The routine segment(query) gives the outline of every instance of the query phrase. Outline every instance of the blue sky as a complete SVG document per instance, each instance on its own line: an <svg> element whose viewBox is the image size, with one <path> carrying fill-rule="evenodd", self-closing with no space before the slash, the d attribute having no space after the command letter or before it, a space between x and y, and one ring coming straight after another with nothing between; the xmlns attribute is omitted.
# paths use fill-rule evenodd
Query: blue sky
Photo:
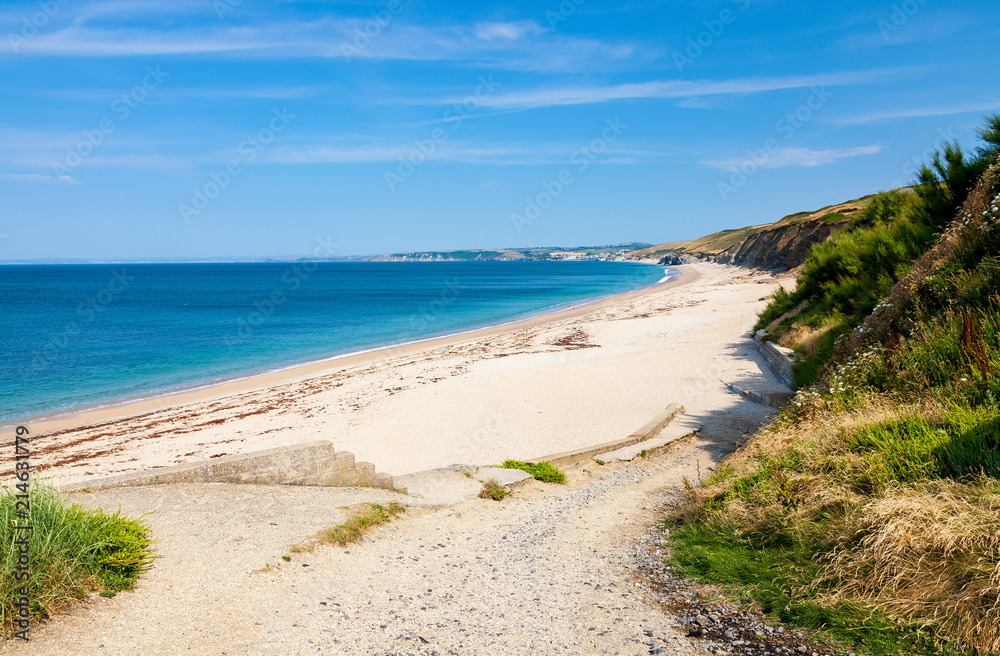
<svg viewBox="0 0 1000 656"><path fill-rule="evenodd" d="M307 257L336 242L334 255L444 249L653 242L693 238L716 230L764 222L910 182L913 166L945 137L973 147L983 114L1000 109L1000 14L994 0L801 2L775 0L663 1L540 0L499 4L409 0L334 2L227 0L38 0L0 4L0 260L75 258L98 260L219 257Z"/></svg>

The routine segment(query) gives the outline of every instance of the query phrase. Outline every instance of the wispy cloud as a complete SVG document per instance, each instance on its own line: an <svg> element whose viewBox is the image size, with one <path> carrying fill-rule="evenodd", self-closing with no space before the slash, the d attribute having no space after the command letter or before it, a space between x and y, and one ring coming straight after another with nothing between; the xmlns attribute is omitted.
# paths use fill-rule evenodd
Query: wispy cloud
<svg viewBox="0 0 1000 656"><path fill-rule="evenodd" d="M869 29L857 34L845 37L841 42L844 47L853 50L862 50L897 45L928 42L940 42L975 24L976 20L971 16L952 13L937 12L933 15L929 13L921 12L911 17L905 16L906 20L893 22L893 12L898 10L898 5L887 3L886 12L871 21Z"/></svg>
<svg viewBox="0 0 1000 656"><path fill-rule="evenodd" d="M74 23L37 36L18 47L20 55L100 57L203 55L254 58L341 58L347 46L353 59L431 61L444 61L516 70L588 71L633 56L633 44L617 44L549 32L533 21L477 23L473 25L432 26L407 24L400 17L358 47L355 37L367 28L365 18L324 17L309 21L263 22L238 26L206 26L169 30Z"/></svg>
<svg viewBox="0 0 1000 656"><path fill-rule="evenodd" d="M564 143L514 145L476 145L457 143L451 144L445 143L431 157L432 161L505 166L515 165L530 166L567 162L573 151L580 144ZM260 161L283 164L298 164L397 163L400 159L410 156L417 150L413 143L407 143L388 145L375 143L368 145L314 145L277 147L264 154ZM602 163L615 164L632 164L664 158L664 152L640 149L609 148L602 157Z"/></svg>
<svg viewBox="0 0 1000 656"><path fill-rule="evenodd" d="M955 105L943 105L914 108L889 110L843 117L833 122L843 125L852 125L899 119L941 116L968 113L980 113L1000 110L1000 99L991 102L981 103L970 103Z"/></svg>
<svg viewBox="0 0 1000 656"><path fill-rule="evenodd" d="M882 149L882 145L871 145L852 148L817 150L791 147L783 148L770 155L763 164L757 164L762 168L773 169L789 167L816 167L831 164L843 159L878 154ZM744 164L749 160L746 156L716 160L710 160L702 161L705 165L722 170L729 171Z"/></svg>
<svg viewBox="0 0 1000 656"><path fill-rule="evenodd" d="M530 109L553 106L591 104L640 99L683 99L707 96L745 94L827 85L834 86L864 84L878 81L899 73L898 69L890 70L879 70L840 72L813 75L760 78L739 78L715 81L711 80L689 81L676 80L601 86L549 88L495 95L483 100L482 105L489 107ZM447 105L462 101L457 98L447 98L437 102Z"/></svg>
<svg viewBox="0 0 1000 656"><path fill-rule="evenodd" d="M0 174L0 180L4 180L23 183L48 184L68 184L75 185L80 183L74 178L67 175L57 177L39 174L15 174L8 173L4 174Z"/></svg>
<svg viewBox="0 0 1000 656"><path fill-rule="evenodd" d="M526 36L534 36L542 34L546 30L534 21L519 21L517 22L485 22L477 23L474 27L475 36L479 39L486 41L502 40L513 41L519 40Z"/></svg>

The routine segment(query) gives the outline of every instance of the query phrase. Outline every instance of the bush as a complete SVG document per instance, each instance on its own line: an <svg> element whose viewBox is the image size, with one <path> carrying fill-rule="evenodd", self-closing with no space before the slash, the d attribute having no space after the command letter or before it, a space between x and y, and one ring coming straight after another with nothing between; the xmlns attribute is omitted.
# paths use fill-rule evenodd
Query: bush
<svg viewBox="0 0 1000 656"><path fill-rule="evenodd" d="M69 504L67 498L47 483L34 480L30 487L30 525L34 527L30 534L30 577L26 583L17 581L15 577L17 554L13 540L26 536L26 531L13 531L13 526L24 524L25 520L18 517L15 506L17 490L7 489L0 493L0 566L0 626L7 635L11 634L16 613L14 605L18 588L26 584L30 591L32 617L41 618L49 616L66 603L96 590L107 597L121 590L131 590L141 572L152 560L149 528L142 520L123 517L117 512L110 515L100 510L87 510L77 504Z"/></svg>
<svg viewBox="0 0 1000 656"><path fill-rule="evenodd" d="M506 497L509 493L496 479L488 479L483 485L483 487L479 494L479 498L490 499L495 501L499 501Z"/></svg>
<svg viewBox="0 0 1000 656"><path fill-rule="evenodd" d="M564 472L545 461L535 464L514 460L506 460L501 467L511 469L519 469L530 474L537 480L549 483L566 484L566 476Z"/></svg>

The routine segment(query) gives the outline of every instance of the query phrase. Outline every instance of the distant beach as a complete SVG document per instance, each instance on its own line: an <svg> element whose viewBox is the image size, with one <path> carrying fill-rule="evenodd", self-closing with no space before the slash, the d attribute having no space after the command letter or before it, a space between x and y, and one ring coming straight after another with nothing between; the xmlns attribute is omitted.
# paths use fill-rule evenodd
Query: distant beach
<svg viewBox="0 0 1000 656"><path fill-rule="evenodd" d="M775 284L772 275L707 263L684 266L676 280L586 305L510 324L312 364L120 406L99 409L32 425L33 434L39 435L38 463L60 482L71 483L90 478L324 438L389 473L397 475L462 462L485 464L511 457L530 458L623 437L674 400L683 403L691 414L730 412L739 423L741 401L721 381L771 384L746 348L746 335Z"/></svg>

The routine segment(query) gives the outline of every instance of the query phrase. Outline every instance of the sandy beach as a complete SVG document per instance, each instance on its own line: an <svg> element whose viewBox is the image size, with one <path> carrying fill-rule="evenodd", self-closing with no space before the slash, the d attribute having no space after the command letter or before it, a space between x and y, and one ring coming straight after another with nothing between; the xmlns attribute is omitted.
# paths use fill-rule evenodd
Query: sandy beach
<svg viewBox="0 0 1000 656"><path fill-rule="evenodd" d="M683 267L681 276L675 281L558 313L472 333L323 362L189 392L81 414L31 426L36 439L33 461L58 483L70 484L97 477L323 439L388 473L398 475L459 463L490 464L509 458L532 458L624 437L671 402L679 401L690 414L708 419L741 412L725 382L773 389L777 386L747 349L746 336L777 282L770 274L701 262Z"/></svg>
<svg viewBox="0 0 1000 656"><path fill-rule="evenodd" d="M71 495L74 502L146 518L156 539L156 559L132 591L107 599L94 594L33 630L31 643L0 641L0 652L66 656L89 654L389 654L662 654L666 656L718 653L716 646L691 638L683 621L662 606L665 592L641 568L663 572L658 538L645 533L684 492L683 482L707 474L774 410L741 397L726 385L768 392L782 389L748 344L748 333L777 280L769 274L713 264L695 264L678 281L558 314L486 331L236 383L248 389L199 389L202 399L162 399L165 408L125 406L75 418L81 426L67 426L36 440L33 458L63 482L324 438L395 475L454 464L491 464L508 457L528 458L623 438L673 402L681 402L703 430L645 458L603 465L590 461L568 467L565 487L528 480L501 503L475 498L449 505L381 489L200 483L115 488ZM366 504L394 502L410 507L404 517L349 548L322 547L301 554L292 548Z"/></svg>

